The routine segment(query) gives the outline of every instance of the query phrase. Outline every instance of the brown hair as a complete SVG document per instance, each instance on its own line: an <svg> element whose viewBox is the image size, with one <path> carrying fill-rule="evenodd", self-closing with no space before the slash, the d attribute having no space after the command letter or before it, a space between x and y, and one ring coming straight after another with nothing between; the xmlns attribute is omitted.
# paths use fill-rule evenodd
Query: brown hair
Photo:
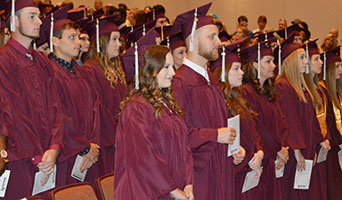
<svg viewBox="0 0 342 200"><path fill-rule="evenodd" d="M73 22L65 24L62 26L56 31L55 32L53 35L53 37L55 37L59 39L63 38L62 37L62 33L63 35L64 30L75 29L75 30L79 30L80 26L79 28L79 25Z"/></svg>
<svg viewBox="0 0 342 200"><path fill-rule="evenodd" d="M232 63L229 63L225 65L226 74L225 78L225 82L222 82L221 77L222 68L221 66L216 69L215 68L214 74L218 79L220 83L222 92L224 97L224 101L225 101L227 107L233 116L240 114L242 120L245 116L247 111L249 113L254 117L258 116L258 114L251 110L250 106L249 106L247 101L242 97L242 93L240 87L235 87L231 89L228 78L228 74L232 66Z"/></svg>
<svg viewBox="0 0 342 200"><path fill-rule="evenodd" d="M104 73L104 74L109 81L115 85L119 84L118 83L118 78L122 84L126 86L126 77L120 60L120 56L119 56L109 59L106 50L110 39L111 33L107 33L100 36L99 40L100 46L100 53L97 53L96 49L96 42L93 42L89 54L90 59L94 59L99 63L101 68Z"/></svg>
<svg viewBox="0 0 342 200"><path fill-rule="evenodd" d="M256 91L259 94L265 95L269 101L274 101L276 98L276 91L274 83L274 78L270 78L266 79L262 86L263 87L260 87L260 83L257 77L257 73L258 73L254 66L254 62L258 62L255 60L254 61L250 61L250 62L242 66L242 70L243 70L245 74L243 77L243 83L246 83L251 85Z"/></svg>
<svg viewBox="0 0 342 200"><path fill-rule="evenodd" d="M157 75L164 66L166 61L166 56L171 50L165 46L153 45L146 49L142 66L139 73L139 89L133 89L128 96L120 105L120 110L122 111L133 95L139 93L155 108L155 114L154 112L156 118L161 117L161 112L164 106L164 102L171 106L172 110L178 115L183 116L183 112L177 104L176 100L173 95L173 91L172 87L160 89L158 86ZM132 81L132 86L133 88L136 82Z"/></svg>

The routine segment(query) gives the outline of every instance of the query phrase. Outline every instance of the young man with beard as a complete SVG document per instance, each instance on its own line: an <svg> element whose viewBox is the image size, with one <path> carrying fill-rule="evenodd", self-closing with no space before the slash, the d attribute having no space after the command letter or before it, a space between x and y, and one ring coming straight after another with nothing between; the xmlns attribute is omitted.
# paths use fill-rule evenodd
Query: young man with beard
<svg viewBox="0 0 342 200"><path fill-rule="evenodd" d="M173 83L173 87L177 101L185 114L185 119L191 130L189 136L190 146L192 150L194 163L194 191L195 199L230 200L234 200L234 184L233 163L237 164L241 163L245 155L244 149L240 146L240 152L234 155L234 159L227 156L227 152L228 145L234 142L236 135L235 129L227 127L227 118L232 117L228 112L220 89L220 85L214 75L207 71L207 65L208 61L215 61L218 57L218 50L220 43L218 36L218 30L211 18L205 16L211 4L208 4L180 15L177 18L174 26L180 28L189 50L188 56L184 60L183 64L176 72ZM194 13L197 12L197 19L194 20ZM195 25L192 24L196 21Z"/></svg>
<svg viewBox="0 0 342 200"><path fill-rule="evenodd" d="M31 195L36 172L40 171L44 173L41 184L45 184L54 169L57 157L61 149L62 134L61 113L57 101L56 89L54 81L54 73L48 65L48 60L46 57L32 49L31 42L39 37L41 21L39 17L40 12L36 4L33 0L16 0L14 9L15 13L12 18L7 14L8 19L12 24L12 36L8 43L0 50L0 85L3 97L6 97L6 105L0 109L6 109L5 112L1 110L1 119L5 119L6 123L2 120L0 121L1 131L0 144L1 149L0 168L1 173L7 167L11 172L7 189L5 199L16 199ZM8 1L9 6L7 11L11 11L12 1Z"/></svg>

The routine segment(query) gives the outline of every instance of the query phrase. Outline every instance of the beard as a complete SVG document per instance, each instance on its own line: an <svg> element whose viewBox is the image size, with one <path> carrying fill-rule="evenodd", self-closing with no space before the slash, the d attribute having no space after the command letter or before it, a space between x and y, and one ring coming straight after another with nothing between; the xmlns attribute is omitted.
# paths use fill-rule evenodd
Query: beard
<svg viewBox="0 0 342 200"><path fill-rule="evenodd" d="M219 56L218 51L218 49L216 48L212 48L210 51L205 49L202 45L202 43L199 43L199 47L198 51L199 55L200 55L209 61L213 61L217 60Z"/></svg>
<svg viewBox="0 0 342 200"><path fill-rule="evenodd" d="M39 39L41 37L38 35L39 36L29 35L25 33L24 33L22 24L20 21L19 26L19 33L24 36L33 40Z"/></svg>

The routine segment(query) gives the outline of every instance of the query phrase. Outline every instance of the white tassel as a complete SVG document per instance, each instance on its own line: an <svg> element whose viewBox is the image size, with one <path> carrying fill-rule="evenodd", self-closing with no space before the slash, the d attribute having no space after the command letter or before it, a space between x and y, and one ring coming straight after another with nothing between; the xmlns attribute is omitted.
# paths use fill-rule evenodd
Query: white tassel
<svg viewBox="0 0 342 200"><path fill-rule="evenodd" d="M194 40L194 37L197 25L197 20L198 22L197 15L197 9L196 7L194 14L194 20L191 32L190 44L189 51L192 52L193 52L194 48L193 44Z"/></svg>
<svg viewBox="0 0 342 200"><path fill-rule="evenodd" d="M309 52L308 48L308 44L306 44L306 55L308 62L308 64L306 66L306 74L309 74L310 72L310 67L309 69L310 65L309 67L310 63Z"/></svg>
<svg viewBox="0 0 342 200"><path fill-rule="evenodd" d="M36 50L37 50L37 45L35 39L33 42L33 49Z"/></svg>
<svg viewBox="0 0 342 200"><path fill-rule="evenodd" d="M167 39L167 47L170 48L170 41L168 36Z"/></svg>
<svg viewBox="0 0 342 200"><path fill-rule="evenodd" d="M225 79L225 57L226 55L225 48L223 45L222 50L222 54L221 52L222 58L222 67L221 76L221 80L222 82L226 82Z"/></svg>
<svg viewBox="0 0 342 200"><path fill-rule="evenodd" d="M99 33L99 21L100 20L96 19L96 41L97 53L100 53L100 48Z"/></svg>
<svg viewBox="0 0 342 200"><path fill-rule="evenodd" d="M287 39L287 28L285 28L285 39Z"/></svg>
<svg viewBox="0 0 342 200"><path fill-rule="evenodd" d="M268 40L268 37L266 32L265 37L265 42L269 41Z"/></svg>
<svg viewBox="0 0 342 200"><path fill-rule="evenodd" d="M142 35L145 36L146 32L145 24L143 24L143 30Z"/></svg>
<svg viewBox="0 0 342 200"><path fill-rule="evenodd" d="M278 74L281 75L281 69L282 71L281 66L281 45L278 39L279 50L278 53L278 71L279 69Z"/></svg>
<svg viewBox="0 0 342 200"><path fill-rule="evenodd" d="M51 17L50 30L50 52L53 53L53 45L52 41L54 29L54 18L53 13L51 13Z"/></svg>
<svg viewBox="0 0 342 200"><path fill-rule="evenodd" d="M260 74L261 76L260 69L260 64L261 56L260 47L260 43L258 43L258 73L257 71L258 75L258 79L260 80Z"/></svg>
<svg viewBox="0 0 342 200"><path fill-rule="evenodd" d="M139 87L139 69L138 54L138 48L137 43L133 44L135 45L135 53L134 51L135 59L135 89L137 89L138 91Z"/></svg>
<svg viewBox="0 0 342 200"><path fill-rule="evenodd" d="M15 0L12 0L12 2L11 15L12 21L10 25L10 28L11 32L15 32Z"/></svg>
<svg viewBox="0 0 342 200"><path fill-rule="evenodd" d="M322 60L324 60L323 71L323 79L325 82L326 78L326 66L327 68L326 63L326 52L324 52L323 57L324 55L324 59Z"/></svg>
<svg viewBox="0 0 342 200"><path fill-rule="evenodd" d="M155 9L153 9L152 13L153 11L153 20L155 20Z"/></svg>

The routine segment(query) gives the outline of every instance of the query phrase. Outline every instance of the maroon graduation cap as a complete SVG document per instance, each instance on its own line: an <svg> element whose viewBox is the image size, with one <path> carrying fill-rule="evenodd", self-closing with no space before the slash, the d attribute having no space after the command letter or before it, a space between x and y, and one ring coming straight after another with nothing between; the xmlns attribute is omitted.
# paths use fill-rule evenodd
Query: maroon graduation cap
<svg viewBox="0 0 342 200"><path fill-rule="evenodd" d="M127 37L127 41L129 45L130 44L133 43L137 41L147 33L150 29L154 28L155 24L155 21L151 21L138 27L134 29L134 31L128 33Z"/></svg>
<svg viewBox="0 0 342 200"><path fill-rule="evenodd" d="M313 40L301 46L307 51L308 58L315 54L320 54L318 48L318 46L316 42L319 39L314 39L316 40Z"/></svg>
<svg viewBox="0 0 342 200"><path fill-rule="evenodd" d="M212 3L209 3L199 7L191 10L182 14L178 15L176 19L172 31L171 29L172 34L177 32L182 31L182 36L184 40L190 35L192 35L193 36L196 30L204 26L212 24L215 25L214 20L213 22L212 18L206 16L207 13ZM193 43L191 39L190 43L189 50L193 52Z"/></svg>
<svg viewBox="0 0 342 200"><path fill-rule="evenodd" d="M226 32L226 31L222 31L219 33L219 37L222 42L228 41L233 37Z"/></svg>
<svg viewBox="0 0 342 200"><path fill-rule="evenodd" d="M87 8L89 7L80 7L82 8L78 8L72 9L68 11L68 15L67 18L75 22L76 22L83 19L87 19Z"/></svg>
<svg viewBox="0 0 342 200"><path fill-rule="evenodd" d="M15 12L17 12L17 11L27 7L34 7L38 8L38 4L36 3L32 0L2 0L6 2L6 8L7 6L6 13L6 17L8 20L11 16L13 18L12 22L10 26L11 32L15 32Z"/></svg>
<svg viewBox="0 0 342 200"><path fill-rule="evenodd" d="M331 64L337 62L341 62L340 51L341 51L340 48L342 46L337 46L337 47L329 51L325 52L324 51L321 55L321 59L323 60L323 80L326 80L326 68L328 64Z"/></svg>
<svg viewBox="0 0 342 200"><path fill-rule="evenodd" d="M117 16L118 15L113 15L99 19L96 19L96 21L90 21L88 25L87 23L87 26L91 26L91 28L89 31L89 36L91 41L94 41L96 38L96 45L98 54L100 51L99 37L102 35L113 32L119 32L119 30L117 26L115 25L114 21Z"/></svg>
<svg viewBox="0 0 342 200"><path fill-rule="evenodd" d="M274 61L275 63L278 62L279 72L280 75L281 73L281 65L284 60L293 52L298 49L302 48L302 45L301 45L297 43L293 43L294 38L296 34L294 31L293 33L291 33L289 37L285 40L279 46L275 48L274 53Z"/></svg>
<svg viewBox="0 0 342 200"><path fill-rule="evenodd" d="M161 41L165 39L170 36L172 27L174 26L172 25L166 25L168 26L156 27L155 26L155 30L157 33L157 37L160 37L161 39Z"/></svg>
<svg viewBox="0 0 342 200"><path fill-rule="evenodd" d="M53 45L51 39L52 41L53 34L65 24L70 23L72 23L72 21L68 19L67 18L67 13L68 7L66 6L50 14L44 18L42 20L42 24L40 30L40 37L36 42L37 47L45 43L45 42L49 42L50 44L50 52L53 52Z"/></svg>
<svg viewBox="0 0 342 200"><path fill-rule="evenodd" d="M146 14L146 18L148 22L156 20L160 18L165 18L165 16L164 9L161 7L156 8L158 9L152 9L152 11Z"/></svg>
<svg viewBox="0 0 342 200"><path fill-rule="evenodd" d="M242 47L243 49L243 43L250 37L246 37L234 43L227 46L223 47L219 49L219 53L221 56L215 61L210 64L210 71L215 71L215 69L221 66L222 68L221 72L221 76L220 80L223 82L225 82L225 75L226 77L225 70L225 65L229 63L237 62L241 63L241 59L239 55L241 50Z"/></svg>
<svg viewBox="0 0 342 200"><path fill-rule="evenodd" d="M149 46L156 45L156 33L154 29L150 29L146 34L146 35L141 38L131 47L123 54L122 58L126 75L127 82L129 82L135 75L135 88L138 88L139 84L139 69L142 64L143 60L143 56L145 51Z"/></svg>
<svg viewBox="0 0 342 200"><path fill-rule="evenodd" d="M89 35L89 33L93 25L92 24L96 22L95 21L92 23L90 22L92 22L90 18L85 18L87 19L83 19L76 22L80 27L80 33L85 33Z"/></svg>
<svg viewBox="0 0 342 200"><path fill-rule="evenodd" d="M165 40L161 41L161 45L165 45L169 47L172 51L178 48L179 47L186 47L185 41L184 41L182 37L182 33L180 32L177 33L172 35L166 38Z"/></svg>
<svg viewBox="0 0 342 200"><path fill-rule="evenodd" d="M277 31L276 32L279 36L285 39L287 39L290 35L291 33L296 32L296 36L298 36L300 31L304 30L297 24L292 24L294 25L289 26L284 29Z"/></svg>

